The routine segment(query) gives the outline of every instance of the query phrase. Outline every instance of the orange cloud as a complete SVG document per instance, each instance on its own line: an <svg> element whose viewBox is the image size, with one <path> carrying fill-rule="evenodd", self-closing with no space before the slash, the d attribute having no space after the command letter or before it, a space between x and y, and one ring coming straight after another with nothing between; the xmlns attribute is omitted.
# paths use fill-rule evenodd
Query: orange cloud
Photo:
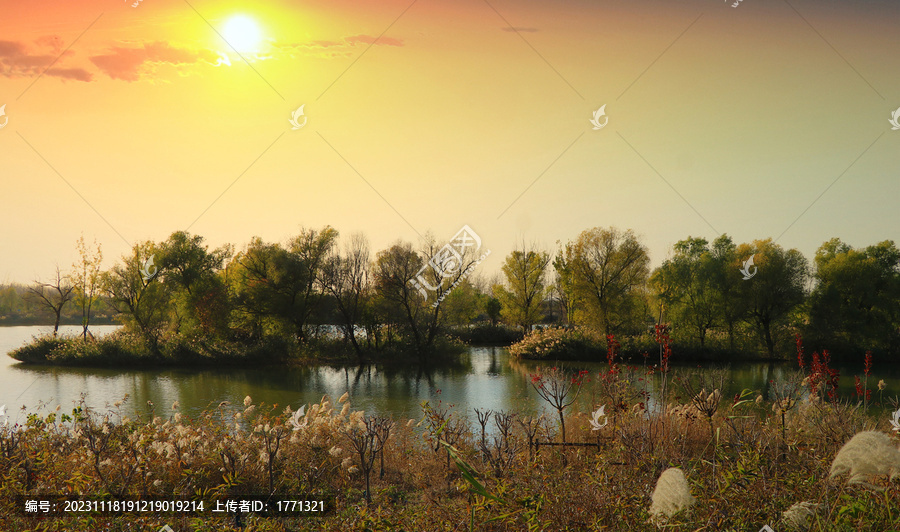
<svg viewBox="0 0 900 532"><path fill-rule="evenodd" d="M110 54L98 55L90 57L91 62L111 78L127 81L138 81L143 76L151 72L154 66L165 64L176 66L182 66L202 62L213 63L219 57L215 53L209 50L194 51L186 49L175 48L164 42L154 42L141 47L129 48L118 46L112 48Z"/></svg>
<svg viewBox="0 0 900 532"><path fill-rule="evenodd" d="M81 81L92 81L92 74L83 68L67 68L55 67L47 70L47 68L65 58L73 56L75 52L69 51L59 56L61 41L57 36L47 36L34 41L40 46L51 49L52 53L32 53L24 43L12 41L0 41L0 75L8 78L31 77L43 73L48 76Z"/></svg>
<svg viewBox="0 0 900 532"><path fill-rule="evenodd" d="M281 44L276 46L289 54L296 51L311 52L320 57L346 57L351 55L352 49L358 45L376 45L395 46L399 47L404 46L402 39L386 37L379 38L363 34L344 37L340 41L322 40L318 40L300 43Z"/></svg>
<svg viewBox="0 0 900 532"><path fill-rule="evenodd" d="M386 45L391 46L403 46L403 41L401 40L388 37L384 37L378 38L362 34L357 36L346 37L345 41L353 45L358 43Z"/></svg>
<svg viewBox="0 0 900 532"><path fill-rule="evenodd" d="M47 35L49 36L44 36L37 39L34 42L40 46L45 47L51 49L52 53L58 54L62 51L63 43L62 39L56 35Z"/></svg>
<svg viewBox="0 0 900 532"><path fill-rule="evenodd" d="M58 77L64 79L70 79L78 81L89 82L93 80L93 75L85 69L77 68L51 68L44 74L49 76Z"/></svg>

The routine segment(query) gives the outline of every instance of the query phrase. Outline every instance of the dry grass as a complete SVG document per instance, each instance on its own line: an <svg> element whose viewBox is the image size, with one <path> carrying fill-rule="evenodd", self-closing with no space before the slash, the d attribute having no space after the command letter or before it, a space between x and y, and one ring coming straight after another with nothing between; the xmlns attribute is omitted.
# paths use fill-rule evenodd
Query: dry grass
<svg viewBox="0 0 900 532"><path fill-rule="evenodd" d="M587 414L566 412L567 441L595 446L533 448L528 441L558 437L555 417L538 421L504 413L486 415L484 436L480 425L470 426L461 413L428 404L421 420L395 419L384 439L386 423L353 411L348 402L334 403L328 398L306 408L303 417L272 404L215 405L194 420L179 416L177 409L136 421L121 417L119 408L100 413L77 407L70 415L30 416L26 424L0 429L0 527L4 530L157 530L166 522L176 530L543 530L657 530L650 518L651 494L663 470L679 467L697 504L670 517L664 525L671 530L758 530L766 524L776 527L783 513L801 500L820 509L809 516L811 530L887 530L900 519L900 485L885 475L868 478L876 488L846 484L844 478L828 478L833 458L854 432L888 425L849 405L803 400L782 415L770 402L753 400L721 405L711 417L690 407L671 405L666 416L650 416L641 408L630 408L600 431L591 431ZM181 499L208 501L204 514L74 515L44 520L24 515L19 499L51 494L96 498ZM330 510L325 516L297 518L245 515L239 519L210 512L210 501L237 498L248 494L284 499L309 498L329 500ZM448 440L460 452L457 464L440 440ZM371 493L365 493L365 469L369 468ZM380 438L375 435L365 444L368 429L382 431ZM884 436L896 452L897 439Z"/></svg>

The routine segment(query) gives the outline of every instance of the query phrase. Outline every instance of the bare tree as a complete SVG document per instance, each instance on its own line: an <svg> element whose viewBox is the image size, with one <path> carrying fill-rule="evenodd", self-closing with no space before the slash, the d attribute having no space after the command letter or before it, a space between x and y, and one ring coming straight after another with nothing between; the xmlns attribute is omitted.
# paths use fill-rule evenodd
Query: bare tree
<svg viewBox="0 0 900 532"><path fill-rule="evenodd" d="M351 344L359 360L363 359L362 349L356 337L356 327L362 320L369 289L369 246L363 234L353 234L343 254L333 253L326 260L323 269L321 282L325 290L334 297L337 309L343 321L342 327L345 337Z"/></svg>
<svg viewBox="0 0 900 532"><path fill-rule="evenodd" d="M55 321L53 335L57 336L61 318L62 310L65 304L72 299L75 289L62 274L58 266L56 267L56 278L55 282L49 283L35 281L35 286L29 287L28 292L34 300L52 311L55 316Z"/></svg>
<svg viewBox="0 0 900 532"><path fill-rule="evenodd" d="M371 502L370 476L376 456L383 452L394 423L391 419L378 416L364 416L363 420L344 429L344 434L358 456L360 467L364 474L366 488L365 492L367 504ZM382 458L382 471L381 475L383 478L383 455Z"/></svg>
<svg viewBox="0 0 900 532"><path fill-rule="evenodd" d="M495 476L500 477L512 464L520 448L519 442L513 438L512 430L515 414L501 411L495 412L491 410L483 411L476 408L475 412L480 429L480 439L477 443L477 449L481 451L483 460L492 466ZM490 420L494 420L495 434L489 439L487 435L487 426Z"/></svg>
<svg viewBox="0 0 900 532"><path fill-rule="evenodd" d="M441 307L443 300L468 274L476 264L475 251L467 248L474 246L466 240L467 235L458 235L450 243L442 247L430 236L418 254L409 243L398 243L378 253L373 266L373 275L376 292L395 309L393 320L405 327L409 338L421 361L425 361L443 324L444 314Z"/></svg>

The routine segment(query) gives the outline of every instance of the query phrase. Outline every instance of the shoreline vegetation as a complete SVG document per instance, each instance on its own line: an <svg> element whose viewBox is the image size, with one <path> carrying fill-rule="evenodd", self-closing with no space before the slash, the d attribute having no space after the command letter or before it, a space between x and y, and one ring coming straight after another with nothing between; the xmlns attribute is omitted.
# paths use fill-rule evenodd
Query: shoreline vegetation
<svg viewBox="0 0 900 532"><path fill-rule="evenodd" d="M409 353L384 350L378 353L379 358L357 357L348 352L344 343L338 340L317 341L313 344L303 344L292 339L272 336L250 342L227 341L199 336L175 335L159 338L154 346L149 345L142 336L121 329L86 341L80 336L59 336L47 335L36 337L29 343L8 353L11 358L27 364L45 365L118 368L196 367L201 368L220 366L241 367L324 364L415 363L418 359ZM453 338L442 338L436 341L430 362L439 363L453 362L466 346Z"/></svg>
<svg viewBox="0 0 900 532"><path fill-rule="evenodd" d="M35 337L25 345L9 352L8 356L25 364L111 368L202 367L226 366L235 367L330 364L406 364L420 361L412 354L401 349L373 352L361 357L353 355L340 337L323 338L314 336L306 345L291 338L272 336L253 341L233 341L181 334L162 336L153 347L141 336L123 328L97 337L90 337L86 340L80 335L46 335ZM452 363L468 347L506 347L514 358L554 362L605 362L608 358L607 342L595 330L572 327L540 327L527 334L502 326L483 326L462 330L452 331L436 340L429 362L436 364ZM698 349L672 342L672 347L680 353L673 363L680 365L701 362L787 362L784 358L768 358L759 354L721 348ZM651 334L622 337L618 353L623 361L636 364L657 362L660 343Z"/></svg>
<svg viewBox="0 0 900 532"><path fill-rule="evenodd" d="M891 240L858 249L832 238L818 249L813 266L796 249L785 249L768 239L737 245L725 234L712 242L692 236L673 245L671 256L651 272L647 248L632 231L598 227L582 231L574 240L560 244L555 254L524 243L503 259L500 275L489 278L474 267L485 257L479 237L466 225L448 244L429 235L417 246L401 240L373 255L363 234L342 238L329 225L321 229L302 229L285 243L271 243L255 237L239 251L231 243L211 250L202 237L178 230L162 242L140 242L106 270L100 244L77 240L78 260L66 271L57 268L54 277L33 284L0 286L0 324L51 318L55 332L9 353L18 361L39 364L123 366L171 366L342 363L413 363L424 365L451 360L468 345L508 346L514 357L552 361L605 360L609 337L620 343L620 355L636 362L661 350L661 330L679 353L679 363L788 360L798 334L815 350L829 349L831 358L855 363L868 353L883 362L900 359L900 251ZM124 327L108 337L93 338L90 327L114 320ZM83 328L77 337L57 337L59 324L76 322Z"/></svg>
<svg viewBox="0 0 900 532"><path fill-rule="evenodd" d="M83 400L72 408L0 416L0 509L12 531L40 528L49 518L24 513L24 501L54 493L95 501L189 501L197 513L72 512L52 515L53 530L89 531L125 520L135 526L158 528L163 520L179 529L275 532L313 528L324 530L606 530L623 531L671 529L756 530L766 524L779 531L890 530L900 512L900 453L897 449L900 409L889 419L884 407L898 408L898 397L884 399L882 382L875 397L867 385L854 401L839 398L827 355L806 355L799 337L796 342L798 369L764 391L745 389L731 400L722 397L725 374L664 367L642 370L660 375L652 384L620 363L618 342L610 338L608 368L594 374L546 368L530 376L530 384L549 409L549 414L475 409L476 421L441 401L421 403L421 418L403 419L352 409L349 394L298 407L258 404L248 395L241 404L222 402L189 419L178 406L147 404L133 420L121 412L127 397L104 410L88 408ZM325 501L325 513L300 516L248 509L214 514L215 501L248 499L291 500L300 498ZM593 412L575 411L575 400L590 379L600 383ZM667 356L672 349L664 331L658 331ZM868 377L872 360L867 356L864 371Z"/></svg>

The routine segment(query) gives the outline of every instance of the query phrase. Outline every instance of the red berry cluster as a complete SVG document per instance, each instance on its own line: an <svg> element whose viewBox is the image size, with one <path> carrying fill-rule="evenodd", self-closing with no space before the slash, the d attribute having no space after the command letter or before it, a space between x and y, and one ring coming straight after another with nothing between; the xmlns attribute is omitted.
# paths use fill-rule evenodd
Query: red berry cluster
<svg viewBox="0 0 900 532"><path fill-rule="evenodd" d="M809 387L812 394L816 393L821 385L827 384L830 388L827 393L828 398L833 402L837 401L840 376L840 372L829 366L830 362L830 354L827 350L823 350L821 357L817 351L812 354L812 361L809 368ZM801 335L796 334L796 342L798 353L798 363L802 369L805 367L803 356L803 348Z"/></svg>
<svg viewBox="0 0 900 532"><path fill-rule="evenodd" d="M607 335L607 360L609 367L607 373L609 375L617 374L619 371L618 365L615 361L620 345L613 335Z"/></svg>
<svg viewBox="0 0 900 532"><path fill-rule="evenodd" d="M661 354L661 370L663 373L667 373L669 369L669 359L672 353L671 346L671 338L668 331L668 325L658 324L655 327L655 339L657 343L661 345L662 349Z"/></svg>

